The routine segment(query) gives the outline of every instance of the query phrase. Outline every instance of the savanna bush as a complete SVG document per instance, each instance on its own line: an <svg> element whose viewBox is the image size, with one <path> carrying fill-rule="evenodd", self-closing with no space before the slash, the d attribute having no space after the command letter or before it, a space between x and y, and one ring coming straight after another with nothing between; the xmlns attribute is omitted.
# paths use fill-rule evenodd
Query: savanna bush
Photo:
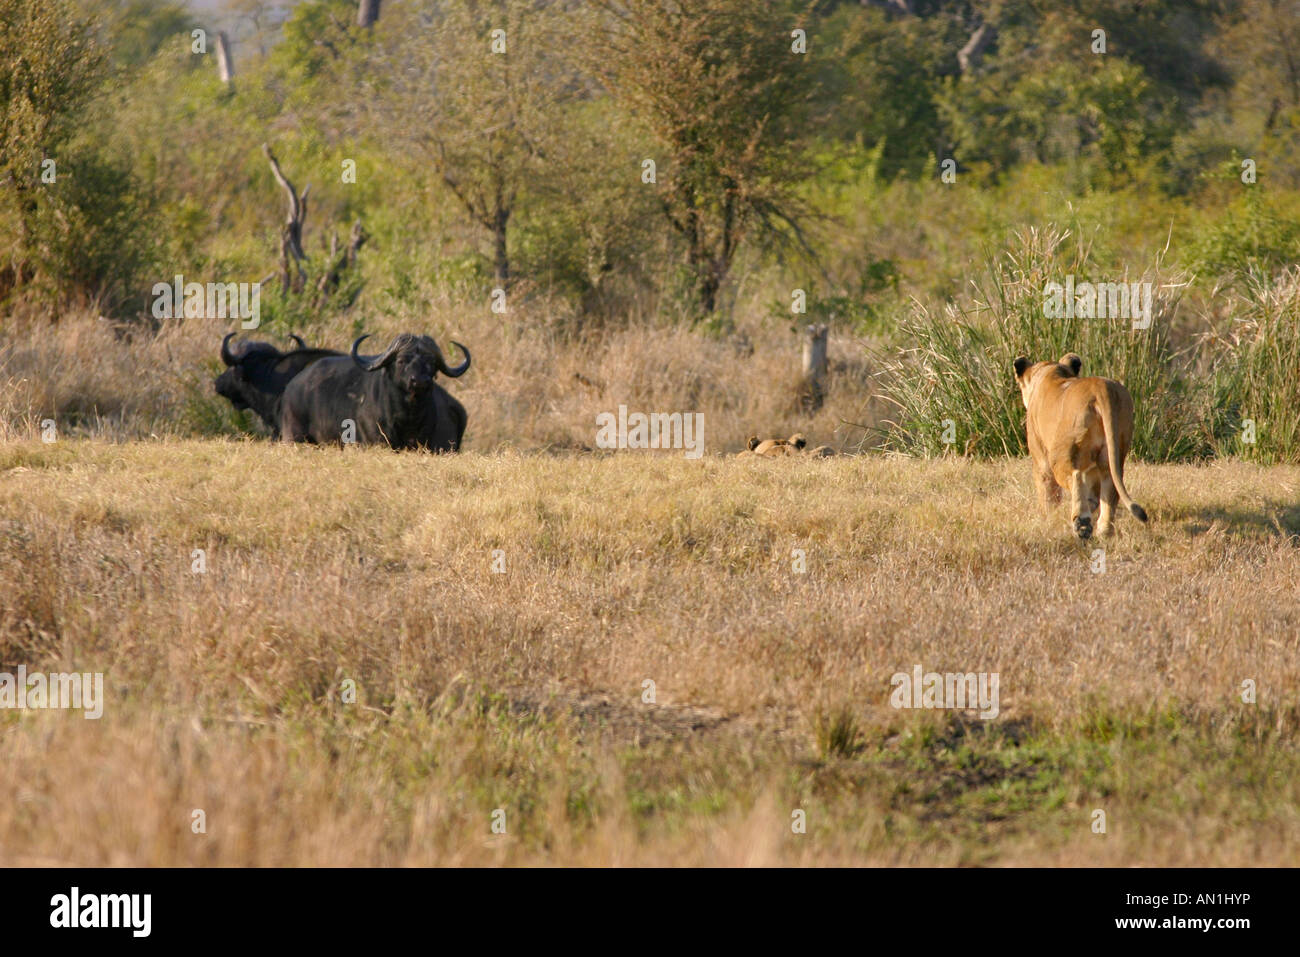
<svg viewBox="0 0 1300 957"><path fill-rule="evenodd" d="M1276 198L1266 198L1261 187L1251 189L1225 209L1222 216L1205 230L1194 244L1192 255L1197 270L1217 278L1259 286L1250 277L1276 272L1300 258L1300 220L1289 217L1276 208Z"/></svg>
<svg viewBox="0 0 1300 957"><path fill-rule="evenodd" d="M1214 430L1217 450L1221 455L1237 455L1266 463L1300 462L1300 268L1293 267L1274 277L1257 273L1251 277L1229 329L1207 340L1215 367L1210 386L1217 417Z"/></svg>
<svg viewBox="0 0 1300 957"><path fill-rule="evenodd" d="M1026 454L1023 405L1011 371L1015 357L1023 354L1038 362L1074 352L1084 358L1084 375L1099 375L1124 381L1134 398L1137 413L1133 452L1147 461L1179 461L1209 456L1214 448L1212 430L1207 429L1208 391L1186 374L1183 358L1170 344L1169 329L1182 284L1163 276L1158 262L1137 278L1093 261L1089 246L1068 242L1069 232L1031 229L1014 236L1010 250L991 262L983 277L973 278L975 296L939 310L920 305L900 322L901 351L873 353L884 398L892 407L882 439L886 447L930 456L954 452L984 457ZM1127 318L1048 317L1043 304L1046 284L1064 283L1068 274L1080 282L1150 281L1154 286L1150 329L1135 330Z"/></svg>
<svg viewBox="0 0 1300 957"><path fill-rule="evenodd" d="M108 312L135 298L158 260L158 244L151 226L156 204L147 186L137 181L127 162L85 143L70 146L63 156L56 186L44 193L29 220L31 247L29 263L35 267L36 283L59 299L84 295Z"/></svg>
<svg viewBox="0 0 1300 957"><path fill-rule="evenodd" d="M95 109L108 73L100 20L84 17L66 0L37 4L0 0L0 187L0 232L8 238L0 247L0 286L30 284L45 297L61 301L85 296L103 302L117 299L135 282L149 255L148 220L151 203L126 162L107 153L90 130L99 117Z"/></svg>

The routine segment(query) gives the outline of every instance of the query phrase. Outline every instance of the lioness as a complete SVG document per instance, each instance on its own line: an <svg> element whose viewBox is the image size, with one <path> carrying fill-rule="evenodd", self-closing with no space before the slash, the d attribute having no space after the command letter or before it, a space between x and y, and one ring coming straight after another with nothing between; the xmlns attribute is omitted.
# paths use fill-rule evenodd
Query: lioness
<svg viewBox="0 0 1300 957"><path fill-rule="evenodd" d="M796 433L788 439L769 439L760 441L756 436L751 436L748 443L749 449L754 455L760 456L777 457L797 454L806 447L806 439L802 433Z"/></svg>
<svg viewBox="0 0 1300 957"><path fill-rule="evenodd" d="M1100 501L1099 534L1111 532L1114 506L1118 500L1143 524L1149 520L1143 508L1132 501L1123 482L1123 466L1131 445L1134 427L1134 406L1130 393L1120 382L1098 377L1079 378L1082 358L1070 352L1057 361L1032 363L1025 355L1014 359L1015 374L1027 412L1026 431L1039 498L1044 508L1060 502L1062 489L1070 491L1070 515L1075 533L1084 541L1093 535L1092 513Z"/></svg>
<svg viewBox="0 0 1300 957"><path fill-rule="evenodd" d="M748 441L748 448L739 452L737 457L763 457L767 458L797 456L814 458L833 457L838 454L834 448L824 445L807 450L807 441L803 433L797 433L786 439L773 439L761 440L756 436L751 436Z"/></svg>

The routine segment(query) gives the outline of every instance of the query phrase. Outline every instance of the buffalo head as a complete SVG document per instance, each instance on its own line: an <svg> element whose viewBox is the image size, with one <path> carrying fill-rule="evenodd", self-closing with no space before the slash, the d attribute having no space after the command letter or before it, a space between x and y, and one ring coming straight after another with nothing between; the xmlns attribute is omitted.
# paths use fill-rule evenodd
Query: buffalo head
<svg viewBox="0 0 1300 957"><path fill-rule="evenodd" d="M260 360L275 361L283 354L270 343L246 341L232 349L230 343L237 333L229 333L222 340L220 356L227 369L217 377L214 384L215 392L228 399L239 412L250 408L250 397L245 364L251 360L256 364Z"/></svg>
<svg viewBox="0 0 1300 957"><path fill-rule="evenodd" d="M358 355L358 346L369 336L363 335L354 342L351 352L354 363L366 372L387 370L392 381L412 400L427 394L433 386L435 375L439 372L451 378L459 377L468 370L471 360L470 354L466 347L453 341L465 357L463 363L454 367L447 366L441 351L433 338L403 333L396 336L383 353L371 359L366 359Z"/></svg>
<svg viewBox="0 0 1300 957"><path fill-rule="evenodd" d="M276 434L279 426L279 407L281 396L289 381L304 368L322 358L340 355L328 350L308 349L300 337L291 335L298 348L289 352L282 352L270 343L245 341L232 347L231 341L237 333L230 333L223 338L220 355L227 368L215 379L214 388L217 393L230 401L237 411L252 409Z"/></svg>

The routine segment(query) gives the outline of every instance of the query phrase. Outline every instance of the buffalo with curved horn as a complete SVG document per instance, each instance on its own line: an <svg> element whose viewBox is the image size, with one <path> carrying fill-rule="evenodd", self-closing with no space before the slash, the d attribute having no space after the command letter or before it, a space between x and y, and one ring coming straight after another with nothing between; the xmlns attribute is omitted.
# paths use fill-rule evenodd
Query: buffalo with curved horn
<svg viewBox="0 0 1300 957"><path fill-rule="evenodd" d="M456 379L468 370L472 361L468 348L453 341L465 357L458 366L448 366L437 343L431 337L401 333L376 357L363 357L357 353L364 334L353 343L350 356L320 360L292 381L286 391L281 413L281 434L285 440L318 443L354 441L361 444L386 444L395 449L423 448L437 452L459 450L468 418L464 407L435 381L437 373Z"/></svg>
<svg viewBox="0 0 1300 957"><path fill-rule="evenodd" d="M237 410L252 409L270 429L274 437L279 437L281 404L286 387L304 369L322 359L342 356L337 350L309 349L299 336L290 334L299 348L290 352L282 352L270 343L247 341L232 350L230 342L238 333L230 333L223 337L220 356L227 368L214 381L215 391L230 401Z"/></svg>

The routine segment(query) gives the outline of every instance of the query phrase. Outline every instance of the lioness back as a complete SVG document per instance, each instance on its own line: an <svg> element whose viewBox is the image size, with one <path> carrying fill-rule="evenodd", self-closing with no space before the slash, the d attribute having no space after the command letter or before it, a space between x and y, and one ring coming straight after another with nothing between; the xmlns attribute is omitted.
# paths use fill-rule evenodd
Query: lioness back
<svg viewBox="0 0 1300 957"><path fill-rule="evenodd" d="M1013 366L1026 410L1026 434L1040 500L1045 508L1060 501L1063 491L1070 493L1070 515L1075 533L1083 540L1092 536L1094 510L1099 510L1098 531L1107 535L1112 529L1114 504L1121 503L1142 523L1148 520L1144 509L1132 501L1124 484L1123 468L1133 440L1134 406L1131 395L1122 383L1099 377L1079 377L1082 360L1071 352L1056 362L1031 363L1027 357L1018 357Z"/></svg>

